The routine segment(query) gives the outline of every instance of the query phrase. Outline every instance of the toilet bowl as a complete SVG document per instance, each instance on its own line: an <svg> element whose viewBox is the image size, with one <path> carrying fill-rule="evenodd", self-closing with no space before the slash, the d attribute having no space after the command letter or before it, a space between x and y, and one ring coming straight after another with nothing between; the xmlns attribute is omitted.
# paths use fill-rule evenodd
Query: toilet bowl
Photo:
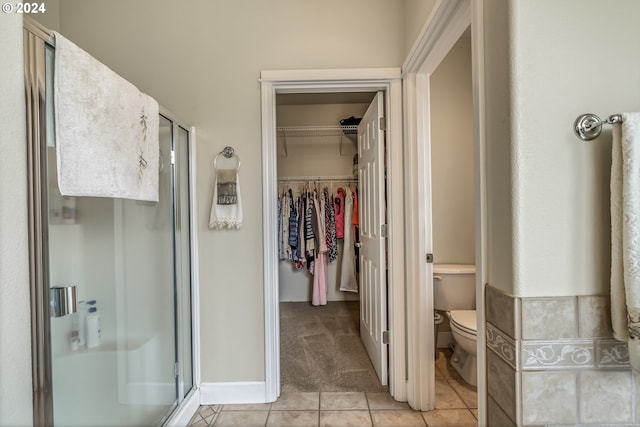
<svg viewBox="0 0 640 427"><path fill-rule="evenodd" d="M434 309L446 312L449 319L454 343L454 352L451 359L451 365L461 376L466 382L473 386L477 386L477 326L475 304L475 266L463 264L434 264Z"/></svg>
<svg viewBox="0 0 640 427"><path fill-rule="evenodd" d="M476 310L454 310L447 313L449 318L453 339L455 344L454 348L454 352L451 358L451 365L461 376L466 382L473 386L477 386L477 331Z"/></svg>

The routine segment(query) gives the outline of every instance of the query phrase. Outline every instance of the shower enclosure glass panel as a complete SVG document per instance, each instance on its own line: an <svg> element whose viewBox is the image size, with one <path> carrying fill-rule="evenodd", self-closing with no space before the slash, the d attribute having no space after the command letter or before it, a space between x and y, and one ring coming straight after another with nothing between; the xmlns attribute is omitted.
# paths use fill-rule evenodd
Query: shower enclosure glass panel
<svg viewBox="0 0 640 427"><path fill-rule="evenodd" d="M191 245L189 165L189 132L167 117L160 116L159 202L89 197L63 197L58 190L51 79L55 50L49 45L44 50L46 90L43 108L45 119L39 126L47 141L38 147L46 160L41 167L44 176L40 199L43 205L45 274L42 280L44 301L52 301L44 328L44 358L50 353L50 388L42 386L42 401L52 402L52 410L45 405L33 410L39 414L33 419L49 419L52 411L54 426L148 426L161 424L193 388L192 348ZM51 298L55 293L53 288L74 288L76 304L70 303L70 314L55 316L56 306Z"/></svg>

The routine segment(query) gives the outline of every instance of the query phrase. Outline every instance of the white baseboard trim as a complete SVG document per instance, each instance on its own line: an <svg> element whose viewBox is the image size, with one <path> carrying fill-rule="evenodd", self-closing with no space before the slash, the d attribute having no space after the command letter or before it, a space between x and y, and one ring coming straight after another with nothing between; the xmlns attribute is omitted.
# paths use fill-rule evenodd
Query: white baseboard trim
<svg viewBox="0 0 640 427"><path fill-rule="evenodd" d="M191 393L190 393L172 415L163 425L163 427L180 427L187 426L194 414L198 411L200 404L200 389L196 389Z"/></svg>
<svg viewBox="0 0 640 427"><path fill-rule="evenodd" d="M263 380L262 382L227 382L205 383L200 383L200 404L204 405L221 404L237 404L260 403L266 403L266 384Z"/></svg>

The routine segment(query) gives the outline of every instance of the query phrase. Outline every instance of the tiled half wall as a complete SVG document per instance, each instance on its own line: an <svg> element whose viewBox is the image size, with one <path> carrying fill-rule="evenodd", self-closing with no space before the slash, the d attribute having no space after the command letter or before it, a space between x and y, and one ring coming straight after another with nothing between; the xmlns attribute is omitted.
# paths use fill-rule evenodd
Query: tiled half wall
<svg viewBox="0 0 640 427"><path fill-rule="evenodd" d="M632 372L629 365L627 345L613 338L610 323L609 298L604 296L589 296L534 298L518 298L507 295L488 285L485 294L486 323L487 418L488 425L494 427L523 426L640 426L640 376Z"/></svg>

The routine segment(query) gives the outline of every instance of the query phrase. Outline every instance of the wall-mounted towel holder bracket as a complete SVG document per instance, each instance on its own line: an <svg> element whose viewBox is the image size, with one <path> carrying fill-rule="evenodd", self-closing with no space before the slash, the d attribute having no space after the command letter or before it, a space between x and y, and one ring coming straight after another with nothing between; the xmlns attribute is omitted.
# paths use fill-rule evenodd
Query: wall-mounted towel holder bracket
<svg viewBox="0 0 640 427"><path fill-rule="evenodd" d="M221 153L224 157L228 158L232 158L235 154L234 150L232 147L228 146L226 147L225 147Z"/></svg>
<svg viewBox="0 0 640 427"><path fill-rule="evenodd" d="M214 169L217 169L217 161L220 156L222 156L228 159L230 159L235 158L237 162L236 170L240 168L240 160L239 156L235 154L235 151L233 147L227 146L220 152L215 156L213 163Z"/></svg>
<svg viewBox="0 0 640 427"><path fill-rule="evenodd" d="M578 138L587 141L597 138L601 133L603 124L609 124L620 123L622 120L622 116L618 114L611 115L603 121L596 115L592 113L585 113L578 116L574 122L574 132Z"/></svg>

